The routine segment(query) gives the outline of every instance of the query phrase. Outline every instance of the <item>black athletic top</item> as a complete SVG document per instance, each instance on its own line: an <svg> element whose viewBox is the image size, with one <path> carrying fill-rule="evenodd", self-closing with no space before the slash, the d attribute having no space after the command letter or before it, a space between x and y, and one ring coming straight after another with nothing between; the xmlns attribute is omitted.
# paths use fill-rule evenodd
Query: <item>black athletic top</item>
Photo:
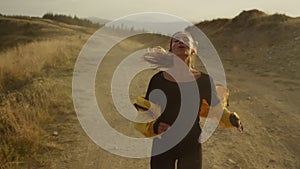
<svg viewBox="0 0 300 169"><path fill-rule="evenodd" d="M161 116L157 120L154 125L154 133L158 134L157 133L158 125L161 121L162 122L172 125L176 119L179 113L181 105L181 96L178 84L182 85L188 88L193 82L173 82L168 80L163 77L163 71L156 73L151 79L147 91L146 95L146 99L161 106L163 110ZM215 105L219 103L215 87L214 88L215 84L211 85L213 82L209 75L201 72L201 76L196 80L198 86L200 99L198 104L196 104L198 112L199 112L201 105L201 100L205 98L209 105ZM200 137L201 129L199 123L199 116L189 123L194 123L192 128L185 138L186 139L191 141L191 139L198 141L199 135ZM196 91L186 91L189 93L193 93ZM189 103L188 97L185 103ZM166 95L162 97L162 92ZM192 104L188 106L193 106ZM188 113L187 111L183 113Z"/></svg>

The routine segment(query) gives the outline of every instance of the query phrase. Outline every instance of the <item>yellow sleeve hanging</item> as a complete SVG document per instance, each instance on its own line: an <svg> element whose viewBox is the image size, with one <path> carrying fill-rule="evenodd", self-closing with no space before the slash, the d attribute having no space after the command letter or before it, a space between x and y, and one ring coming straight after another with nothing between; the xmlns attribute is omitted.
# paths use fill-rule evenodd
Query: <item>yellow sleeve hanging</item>
<svg viewBox="0 0 300 169"><path fill-rule="evenodd" d="M145 99L144 97L140 96L138 98L137 96L136 102L134 105L136 108L138 112L136 113L138 113L134 123L134 128L143 134L144 136L149 137L153 137L157 135L154 132L153 126L156 121L156 119L160 114L160 108L156 105Z"/></svg>
<svg viewBox="0 0 300 169"><path fill-rule="evenodd" d="M237 127L237 124L235 124L240 118L238 114L235 112L230 111L227 107L228 107L229 91L228 89L222 86L218 86L217 84L216 89L218 96L221 105L223 109L223 113L221 118L218 124L225 128L236 127ZM204 118L208 117L209 109L210 111L210 106L206 100L204 99L202 99L202 105L199 114L200 117L204 117ZM216 105L219 106L221 106L220 105ZM214 117L213 119L215 119Z"/></svg>

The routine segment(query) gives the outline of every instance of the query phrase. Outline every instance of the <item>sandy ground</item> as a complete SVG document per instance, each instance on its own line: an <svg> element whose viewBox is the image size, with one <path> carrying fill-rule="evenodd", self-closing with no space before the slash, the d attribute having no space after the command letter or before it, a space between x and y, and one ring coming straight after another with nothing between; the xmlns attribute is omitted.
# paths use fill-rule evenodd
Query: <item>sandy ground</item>
<svg viewBox="0 0 300 169"><path fill-rule="evenodd" d="M230 109L239 113L244 127L244 132L240 133L235 129L224 129L220 127L217 130L209 140L203 144L203 169L237 169L241 168L246 169L295 169L300 168L300 150L299 143L300 137L299 124L300 116L297 107L300 99L299 92L300 79L294 79L287 77L282 77L271 74L267 75L263 75L258 72L254 73L249 71L243 65L231 67L229 61L224 63L227 78L227 82L230 90ZM61 143L64 147L59 159L55 159L51 168L94 169L122 169L126 168L131 169L145 169L150 168L149 163L149 158L136 159L117 156L106 151L101 148L92 141L82 129L74 113L67 120L62 122L66 127L59 138ZM109 64L103 64L97 75L96 86L97 99L107 121L118 131L130 136L139 136L130 123L117 114L109 97L111 91L107 89L111 81L105 80L113 74L109 71L114 68ZM137 77L132 83L131 90L133 95L143 93L146 87L147 81L150 77L151 72L149 71L141 77ZM137 85L137 82L144 78L142 82Z"/></svg>

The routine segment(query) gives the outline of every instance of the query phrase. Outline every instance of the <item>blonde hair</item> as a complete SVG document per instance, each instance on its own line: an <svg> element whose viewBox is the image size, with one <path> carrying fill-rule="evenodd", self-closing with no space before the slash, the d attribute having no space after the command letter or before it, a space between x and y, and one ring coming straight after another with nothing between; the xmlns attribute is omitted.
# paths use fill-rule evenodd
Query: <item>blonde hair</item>
<svg viewBox="0 0 300 169"><path fill-rule="evenodd" d="M147 53L144 56L144 60L150 63L155 67L153 68L168 68L172 66L173 64L173 59L172 57L166 50L159 46L157 46L151 49L148 49ZM186 62L190 69L195 71L194 66L195 68L195 60L194 58L197 53L196 46L196 44L190 33L185 31L181 31L173 34L170 40L169 52L172 52L172 42L174 38L177 34L182 33L188 36L192 43L190 47L194 52L193 51L193 55L190 55L188 61Z"/></svg>

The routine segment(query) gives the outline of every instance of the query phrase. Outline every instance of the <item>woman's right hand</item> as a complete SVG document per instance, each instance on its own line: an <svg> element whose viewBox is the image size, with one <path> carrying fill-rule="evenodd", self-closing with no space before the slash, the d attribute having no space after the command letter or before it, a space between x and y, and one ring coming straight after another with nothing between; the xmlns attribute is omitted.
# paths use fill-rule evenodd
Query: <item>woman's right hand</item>
<svg viewBox="0 0 300 169"><path fill-rule="evenodd" d="M161 134L170 128L170 125L166 123L160 122L157 129L158 134Z"/></svg>

